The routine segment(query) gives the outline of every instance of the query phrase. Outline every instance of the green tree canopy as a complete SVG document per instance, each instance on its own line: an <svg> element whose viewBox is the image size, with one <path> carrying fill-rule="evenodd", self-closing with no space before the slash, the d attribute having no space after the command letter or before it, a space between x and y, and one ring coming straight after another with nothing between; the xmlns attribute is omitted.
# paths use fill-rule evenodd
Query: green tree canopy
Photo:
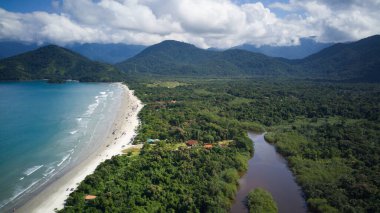
<svg viewBox="0 0 380 213"><path fill-rule="evenodd" d="M270 193L265 190L260 188L256 188L249 193L247 197L247 203L249 210L250 213L277 213L278 211L277 205L273 199Z"/></svg>

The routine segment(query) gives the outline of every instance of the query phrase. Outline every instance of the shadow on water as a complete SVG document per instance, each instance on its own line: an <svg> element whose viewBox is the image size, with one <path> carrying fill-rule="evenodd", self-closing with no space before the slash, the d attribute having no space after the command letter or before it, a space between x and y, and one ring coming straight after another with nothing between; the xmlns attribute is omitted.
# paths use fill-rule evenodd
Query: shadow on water
<svg viewBox="0 0 380 213"><path fill-rule="evenodd" d="M284 213L302 213L306 212L306 204L299 186L298 186L283 157L278 154L273 146L267 143L264 138L264 134L249 133L248 136L254 142L255 150L254 157L250 159L247 173L239 179L239 186L240 186L230 212L237 213L248 212L248 210L245 206L246 201L246 197L250 191L258 187L263 188L271 193L278 206L279 212Z"/></svg>

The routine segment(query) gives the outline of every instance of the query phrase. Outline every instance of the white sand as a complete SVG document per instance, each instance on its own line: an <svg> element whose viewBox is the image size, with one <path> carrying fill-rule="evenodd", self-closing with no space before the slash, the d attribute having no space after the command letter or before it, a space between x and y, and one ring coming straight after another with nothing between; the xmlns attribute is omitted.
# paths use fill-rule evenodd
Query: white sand
<svg viewBox="0 0 380 213"><path fill-rule="evenodd" d="M109 159L113 156L121 154L123 149L131 147L131 143L136 134L137 128L139 124L138 114L143 106L141 102L127 86L123 85L124 91L124 100L122 100L119 112L111 130L108 134L106 142L96 152L91 154L87 159L80 163L54 182L48 186L42 191L15 212L25 212L32 213L30 212L43 213L54 212L54 209L62 209L65 201L71 192L71 188L76 189L79 183L84 180L86 176L93 173L98 165L107 159Z"/></svg>

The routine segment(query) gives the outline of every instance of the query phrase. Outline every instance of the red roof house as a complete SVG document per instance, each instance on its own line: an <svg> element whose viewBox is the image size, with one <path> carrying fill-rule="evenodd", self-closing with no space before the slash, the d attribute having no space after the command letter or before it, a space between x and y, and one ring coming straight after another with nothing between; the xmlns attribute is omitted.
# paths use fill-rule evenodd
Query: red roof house
<svg viewBox="0 0 380 213"><path fill-rule="evenodd" d="M198 141L196 140L188 140L186 143L187 146L196 146L198 143Z"/></svg>
<svg viewBox="0 0 380 213"><path fill-rule="evenodd" d="M203 147L207 149L209 149L213 148L213 145L211 144L204 144L204 146Z"/></svg>
<svg viewBox="0 0 380 213"><path fill-rule="evenodd" d="M92 195L86 195L85 198L85 200L92 200L96 198L98 196Z"/></svg>

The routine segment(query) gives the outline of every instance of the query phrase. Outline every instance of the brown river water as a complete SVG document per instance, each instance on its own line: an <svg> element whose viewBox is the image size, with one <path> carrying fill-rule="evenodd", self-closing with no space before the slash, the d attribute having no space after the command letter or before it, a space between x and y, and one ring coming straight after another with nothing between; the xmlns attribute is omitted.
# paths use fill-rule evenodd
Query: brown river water
<svg viewBox="0 0 380 213"><path fill-rule="evenodd" d="M247 173L239 179L239 188L234 202L230 211L232 213L241 213L248 212L248 209L244 205L246 197L250 191L258 187L263 188L271 193L277 204L280 213L305 213L307 210L305 201L301 190L295 181L294 177L289 169L285 160L282 156L277 153L274 147L265 141L263 134L248 133L249 138L254 142L255 152L254 157L250 159Z"/></svg>

